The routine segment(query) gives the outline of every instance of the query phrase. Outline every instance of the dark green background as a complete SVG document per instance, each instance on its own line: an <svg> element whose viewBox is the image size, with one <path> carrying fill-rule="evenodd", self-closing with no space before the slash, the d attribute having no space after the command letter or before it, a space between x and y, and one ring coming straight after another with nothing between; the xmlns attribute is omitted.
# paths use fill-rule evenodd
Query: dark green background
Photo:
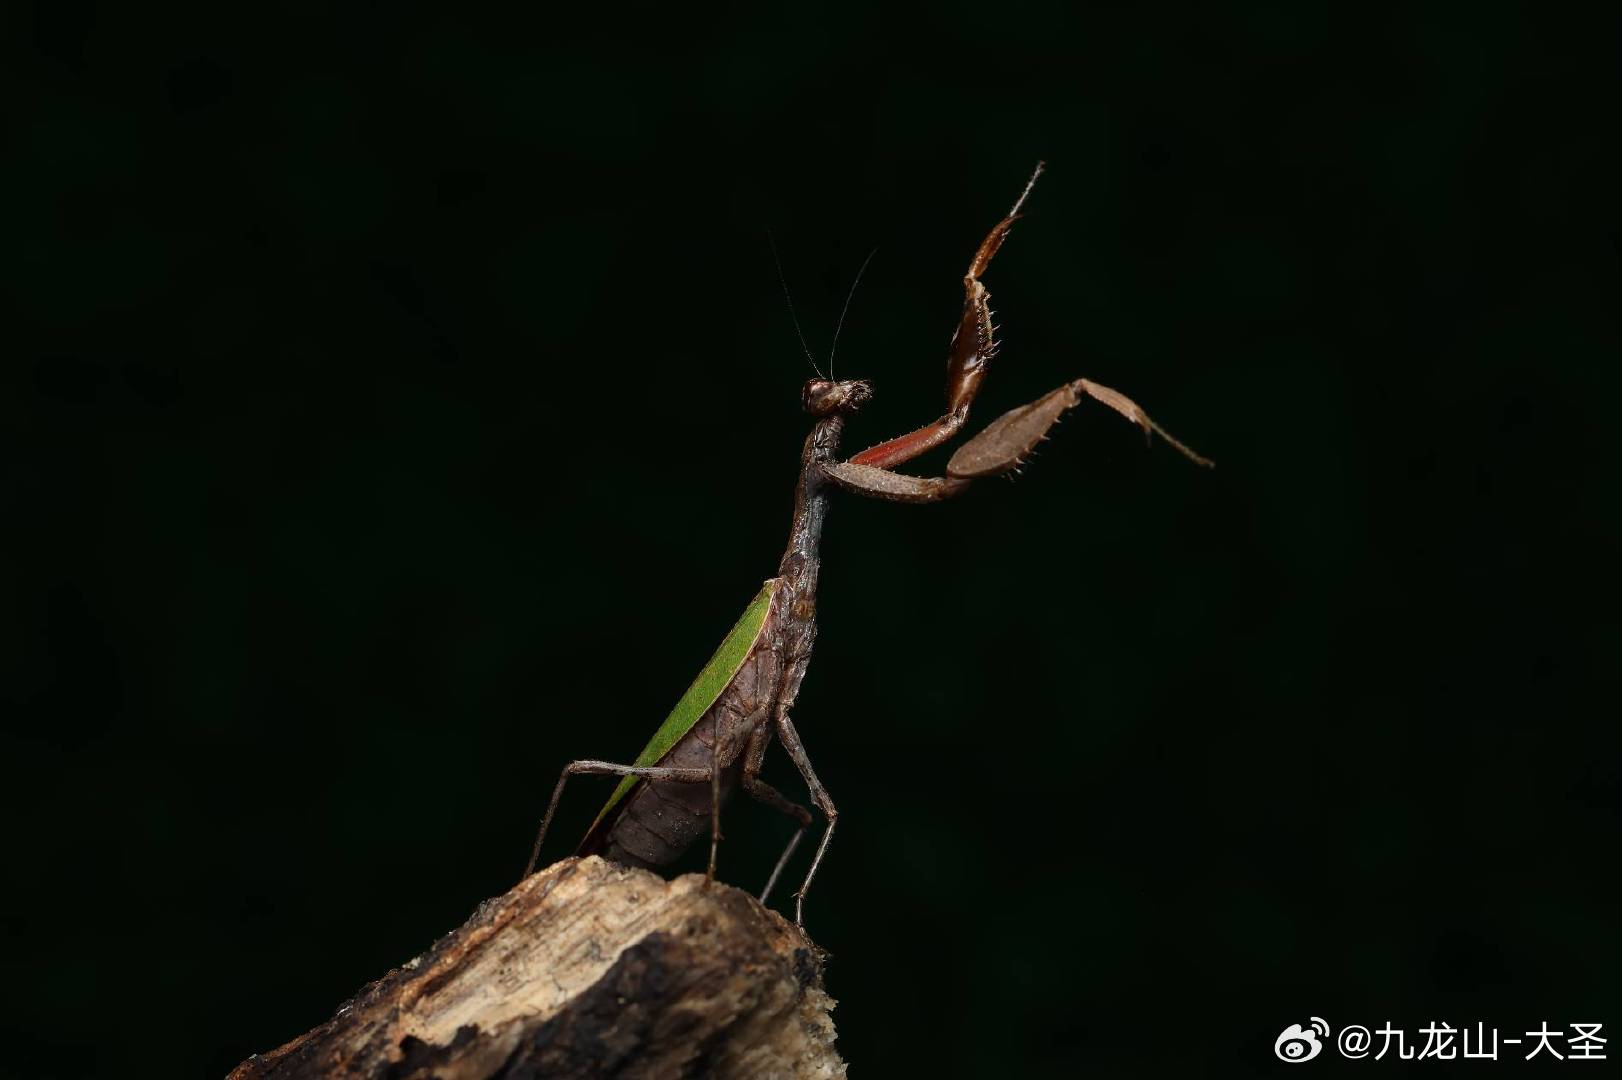
<svg viewBox="0 0 1622 1080"><path fill-rule="evenodd" d="M304 1030L513 883L558 768L571 757L631 757L776 562L787 529L806 375L764 239L774 229L812 348L825 352L846 285L873 244L881 248L850 310L837 371L873 378L878 396L849 432L853 450L935 416L963 266L1040 156L1052 167L988 278L1006 344L975 415L980 422L1080 374L1123 389L1221 467L1205 474L1093 407L1063 426L1024 477L934 508L841 501L826 539L821 639L796 720L844 816L807 920L826 948L842 1048L859 1076L1243 1075L1274 1072L1273 1037L1312 1014L1343 1023L1622 1024L1618 978L1615 482L1622 281L1616 22L1577 24L1541 5L1049 9L979 4L620 8L482 15L464 6L158 10L55 2L5 16L11 108L5 174L4 617L0 630L7 994L0 1073L213 1075ZM786 830L761 808L735 806L722 871L758 887ZM581 782L549 855L562 856L610 785ZM800 791L779 750L768 775Z"/></svg>

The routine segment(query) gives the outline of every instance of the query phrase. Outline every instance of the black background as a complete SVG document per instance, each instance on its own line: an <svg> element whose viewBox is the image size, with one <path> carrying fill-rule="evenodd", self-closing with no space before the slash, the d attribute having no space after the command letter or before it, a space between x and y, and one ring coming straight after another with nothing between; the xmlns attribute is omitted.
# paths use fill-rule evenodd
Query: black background
<svg viewBox="0 0 1622 1080"><path fill-rule="evenodd" d="M1025 8L1005 5L621 8L483 15L465 6L161 10L60 2L12 12L4 286L11 315L3 398L6 601L1 635L8 994L1 1073L213 1075L320 1022L360 984L407 960L515 879L552 780L570 757L630 758L776 563L786 533L807 376L764 236L774 230L811 348L824 354L851 275L878 244L842 335L837 374L873 378L878 396L849 432L851 450L935 417L965 261L1041 157L1051 168L988 278L1006 344L975 415L978 424L1079 374L1121 388L1220 466L1206 474L1092 406L1065 423L1024 476L931 508L841 500L826 538L819 644L796 719L843 818L807 921L827 949L841 1048L859 1076L1241 1075L1282 1071L1271 1045L1285 1023L1619 1024L1614 460L1622 286L1616 23L1574 23L1548 5ZM734 806L722 876L757 887L786 829L762 808ZM572 791L550 858L564 855L609 784ZM801 791L779 750L767 775Z"/></svg>

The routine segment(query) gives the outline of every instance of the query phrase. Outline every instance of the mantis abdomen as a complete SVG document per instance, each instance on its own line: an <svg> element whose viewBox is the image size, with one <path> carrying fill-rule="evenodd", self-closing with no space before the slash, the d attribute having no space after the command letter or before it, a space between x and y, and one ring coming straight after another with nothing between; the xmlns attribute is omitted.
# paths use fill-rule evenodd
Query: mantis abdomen
<svg viewBox="0 0 1622 1080"><path fill-rule="evenodd" d="M612 811L594 825L580 845L579 854L598 854L616 862L653 869L667 866L679 859L695 841L710 834L713 790L709 784L645 778ZM724 804L738 784L746 747L758 727L767 735L781 680L781 665L769 622L756 647L705 715L656 762L661 766L709 770L713 763L720 771L721 800Z"/></svg>

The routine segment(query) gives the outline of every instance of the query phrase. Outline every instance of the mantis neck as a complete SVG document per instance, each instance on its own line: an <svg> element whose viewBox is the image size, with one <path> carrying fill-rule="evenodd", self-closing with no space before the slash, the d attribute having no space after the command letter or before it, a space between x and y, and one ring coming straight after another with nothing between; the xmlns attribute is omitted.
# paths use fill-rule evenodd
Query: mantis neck
<svg viewBox="0 0 1622 1080"><path fill-rule="evenodd" d="M779 566L779 575L792 590L799 602L814 602L820 558L820 539L833 486L822 472L822 465L836 461L845 417L836 414L820 418L804 444L789 541Z"/></svg>

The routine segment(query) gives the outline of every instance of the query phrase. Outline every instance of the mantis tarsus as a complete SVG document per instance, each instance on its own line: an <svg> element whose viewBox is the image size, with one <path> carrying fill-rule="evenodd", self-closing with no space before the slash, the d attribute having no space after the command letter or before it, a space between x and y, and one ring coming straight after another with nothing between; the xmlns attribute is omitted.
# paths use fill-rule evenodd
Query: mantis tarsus
<svg viewBox="0 0 1622 1080"><path fill-rule="evenodd" d="M710 836L709 873L714 877L722 805L737 786L798 824L760 895L763 904L813 820L812 813L760 779L763 757L775 733L807 784L812 802L827 823L796 898L796 922L803 922L803 900L828 849L839 813L814 769L790 717L816 638L815 598L820 567L819 541L834 490L905 503L929 503L956 496L976 479L1010 472L1024 461L1063 413L1090 397L1165 440L1199 465L1212 464L1162 431L1130 398L1082 377L1065 384L1038 400L1004 414L953 453L942 477L916 477L892 469L953 438L963 426L997 346L987 291L980 278L1008 235L1044 167L1039 164L1013 207L983 239L964 276L964 308L948 351L947 411L938 420L840 461L838 449L846 422L872 395L867 381L814 378L803 387L803 407L815 422L803 449L789 540L780 565L633 765L583 759L566 765L549 802L524 876L532 872L569 776L584 774L613 775L623 778L577 848L629 865L656 868L675 862L707 829Z"/></svg>

